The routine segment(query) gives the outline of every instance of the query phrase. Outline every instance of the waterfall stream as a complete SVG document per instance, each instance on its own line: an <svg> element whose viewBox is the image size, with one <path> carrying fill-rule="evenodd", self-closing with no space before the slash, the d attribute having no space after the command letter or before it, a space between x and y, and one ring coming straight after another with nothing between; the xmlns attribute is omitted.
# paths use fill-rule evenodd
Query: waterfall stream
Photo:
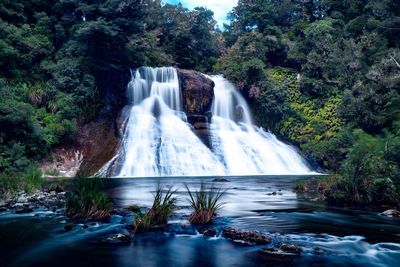
<svg viewBox="0 0 400 267"><path fill-rule="evenodd" d="M210 141L212 147L208 148L194 133L183 111L182 96L176 68L168 67L157 68L141 67L132 75L132 79L127 88L127 96L129 101L127 118L123 128L123 137L119 151L115 157L99 171L99 175L117 177L194 176L293 174L307 174L312 173L305 162L294 148L281 142L272 134L254 126L247 103L234 86L221 76L209 76L215 83L214 93L215 97L212 107L213 118L210 127Z"/></svg>

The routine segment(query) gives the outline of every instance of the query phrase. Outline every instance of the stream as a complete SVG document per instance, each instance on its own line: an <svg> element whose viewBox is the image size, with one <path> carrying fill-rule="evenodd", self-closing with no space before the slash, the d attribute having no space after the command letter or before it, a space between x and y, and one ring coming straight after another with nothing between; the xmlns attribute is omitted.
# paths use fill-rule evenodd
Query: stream
<svg viewBox="0 0 400 267"><path fill-rule="evenodd" d="M106 190L116 207L122 208L134 204L147 208L151 206L153 194L159 182L164 187L171 186L176 189L177 207L175 213L169 220L170 230L136 235L131 242L120 244L102 242L105 238L124 231L133 218L116 214L112 216L109 222L87 222L78 224L70 231L64 231L64 227L70 221L62 215L62 210L36 210L27 214L15 214L8 211L0 213L0 266L164 266L334 266L397 266L400 261L400 219L385 217L373 210L360 210L348 208L329 208L322 202L307 198L293 191L296 180L305 176L291 176L261 176L223 177L228 182L212 182L214 177L130 178L104 180ZM212 187L228 189L223 199L225 204L211 226L219 232L226 227L259 231L271 237L274 244L283 243L298 244L304 250L300 256L273 256L259 253L260 249L271 245L251 245L235 242L222 237L218 234L213 237L205 237L187 222L191 211L188 202L188 198L184 184L194 189L199 188L201 181Z"/></svg>

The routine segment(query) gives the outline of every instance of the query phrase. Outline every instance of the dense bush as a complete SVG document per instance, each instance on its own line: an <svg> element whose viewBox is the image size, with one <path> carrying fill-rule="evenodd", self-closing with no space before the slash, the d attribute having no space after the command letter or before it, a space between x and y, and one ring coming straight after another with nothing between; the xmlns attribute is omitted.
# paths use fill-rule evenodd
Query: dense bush
<svg viewBox="0 0 400 267"><path fill-rule="evenodd" d="M214 28L216 24L211 11L204 8L197 8L191 11L179 5L162 4L159 0L127 1L98 1L24 0L18 1L4 0L0 5L0 171L10 175L25 171L32 163L44 157L52 147L74 140L78 124L92 120L102 105L102 99L110 89L124 83L130 68L146 65L153 66L172 65L206 71L210 71L220 53L222 34Z"/></svg>
<svg viewBox="0 0 400 267"><path fill-rule="evenodd" d="M298 144L306 154L314 159L328 172L335 172L337 180L329 191L328 199L333 202L370 203L394 203L400 188L398 183L399 153L395 144L399 137L398 124L400 109L399 97L400 79L400 60L399 25L400 7L395 0L381 1L368 0L362 1L250 1L240 0L230 14L231 24L225 33L226 51L214 66L215 70L223 73L237 85L251 102L258 121L281 136ZM391 143L394 147L386 151Z"/></svg>

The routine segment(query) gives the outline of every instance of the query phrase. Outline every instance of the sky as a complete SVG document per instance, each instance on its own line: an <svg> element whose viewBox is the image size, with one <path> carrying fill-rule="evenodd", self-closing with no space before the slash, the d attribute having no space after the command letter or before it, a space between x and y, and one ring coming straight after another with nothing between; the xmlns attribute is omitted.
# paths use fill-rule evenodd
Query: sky
<svg viewBox="0 0 400 267"><path fill-rule="evenodd" d="M183 6L192 9L196 7L201 6L205 7L213 11L214 13L214 17L218 24L221 29L224 22L227 22L226 17L227 15L232 9L237 4L238 0L166 0L164 1L173 4L177 4L181 2Z"/></svg>

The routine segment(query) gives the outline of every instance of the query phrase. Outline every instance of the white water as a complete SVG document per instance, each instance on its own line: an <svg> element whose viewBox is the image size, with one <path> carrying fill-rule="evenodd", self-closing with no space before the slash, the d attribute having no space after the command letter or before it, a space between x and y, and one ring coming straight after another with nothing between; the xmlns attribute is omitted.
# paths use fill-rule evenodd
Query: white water
<svg viewBox="0 0 400 267"><path fill-rule="evenodd" d="M126 177L171 176L184 176L207 175L213 174L218 175L224 175L225 171L223 166L206 146L195 136L186 122L186 116L181 112L182 108L181 94L176 69L170 68L140 68L135 74L128 86L128 96L132 105L124 134L123 141L119 154L114 164L117 168L111 172L111 176Z"/></svg>
<svg viewBox="0 0 400 267"><path fill-rule="evenodd" d="M215 84L215 97L212 108L213 117L211 127L211 138L213 150L220 160L225 166L228 174L236 175L279 174L306 174L311 172L306 163L294 148L279 141L273 134L253 125L249 108L245 100L230 82L221 76L210 76Z"/></svg>
<svg viewBox="0 0 400 267"><path fill-rule="evenodd" d="M177 72L174 68L169 67L159 68L144 67L139 69L132 75L132 79L127 88L127 95L130 103L127 121L125 123L123 138L121 146L117 155L99 171L100 175L124 177L177 176L247 175L274 174L308 174L310 170L304 161L293 148L277 140L274 135L253 126L251 116L246 102L230 83L221 76L210 77L215 83L215 98L212 108L214 116L210 127L212 150L205 146L202 142L193 132L190 125L186 121L186 116L182 111L182 99Z"/></svg>

